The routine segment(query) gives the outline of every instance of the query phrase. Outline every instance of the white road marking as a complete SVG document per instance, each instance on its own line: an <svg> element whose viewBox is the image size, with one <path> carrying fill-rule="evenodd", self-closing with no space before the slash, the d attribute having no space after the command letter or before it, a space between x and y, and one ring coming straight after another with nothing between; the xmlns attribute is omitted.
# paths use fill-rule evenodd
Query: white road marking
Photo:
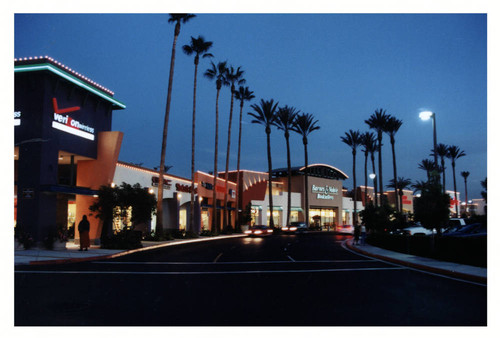
<svg viewBox="0 0 500 338"><path fill-rule="evenodd" d="M287 256L292 262L296 262L295 261L291 256L287 255Z"/></svg>
<svg viewBox="0 0 500 338"><path fill-rule="evenodd" d="M220 253L215 259L213 262L214 263L216 263L218 260L223 254L224 253Z"/></svg>
<svg viewBox="0 0 500 338"><path fill-rule="evenodd" d="M291 261L250 261L228 262L174 262L155 262L117 261L94 261L89 263L96 264L106 264L129 265L231 265L254 264L271 264L294 263L348 263L369 262L373 262L373 259L357 260L293 260Z"/></svg>
<svg viewBox="0 0 500 338"><path fill-rule="evenodd" d="M327 272L343 272L366 271L396 270L402 270L407 269L404 267L388 267L384 268L362 268L328 269L297 270L266 270L244 271L190 271L186 272L178 271L167 272L161 271L150 272L130 271L15 271L15 273L38 274L112 274L135 275L199 275L222 274L257 274L280 273L304 273Z"/></svg>

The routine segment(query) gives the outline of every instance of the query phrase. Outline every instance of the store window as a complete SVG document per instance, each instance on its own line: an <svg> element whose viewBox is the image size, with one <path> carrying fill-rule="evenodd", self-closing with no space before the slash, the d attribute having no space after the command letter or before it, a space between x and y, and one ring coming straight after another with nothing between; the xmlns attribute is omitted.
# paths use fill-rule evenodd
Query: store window
<svg viewBox="0 0 500 338"><path fill-rule="evenodd" d="M187 211L186 209L182 209L180 210L179 211L179 230L186 230L187 218Z"/></svg>
<svg viewBox="0 0 500 338"><path fill-rule="evenodd" d="M273 215L273 220L274 226L276 226L281 227L282 223L282 214L283 212L281 207L276 207L278 208L274 208ZM270 212L268 208L267 215L267 225L270 226Z"/></svg>
<svg viewBox="0 0 500 338"><path fill-rule="evenodd" d="M309 222L311 226L320 227L327 230L334 227L336 224L337 213L335 209L310 209L309 214L310 219Z"/></svg>
<svg viewBox="0 0 500 338"><path fill-rule="evenodd" d="M251 225L257 225L262 224L261 219L261 212L262 208L259 206L252 206L251 209Z"/></svg>
<svg viewBox="0 0 500 338"><path fill-rule="evenodd" d="M203 208L201 214L201 230L209 230L209 212L208 208Z"/></svg>

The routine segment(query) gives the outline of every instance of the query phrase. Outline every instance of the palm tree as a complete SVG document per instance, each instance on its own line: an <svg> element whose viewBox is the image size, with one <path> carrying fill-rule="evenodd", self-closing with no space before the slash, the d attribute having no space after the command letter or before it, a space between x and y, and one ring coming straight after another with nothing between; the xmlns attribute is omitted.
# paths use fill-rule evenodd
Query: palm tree
<svg viewBox="0 0 500 338"><path fill-rule="evenodd" d="M418 164L418 168L426 171L427 176L427 180L430 181L431 173L431 172L436 170L436 167L435 162L429 159L424 159Z"/></svg>
<svg viewBox="0 0 500 338"><path fill-rule="evenodd" d="M168 87L166 107L164 121L162 140L161 155L158 189L156 234L160 236L163 232L163 193L165 160L166 148L167 134L171 100L172 87L174 71L175 55L177 39L180 33L181 23L185 23L196 16L192 14L170 14L170 18L168 20L169 23L175 22L174 37L171 55L170 69Z"/></svg>
<svg viewBox="0 0 500 338"><path fill-rule="evenodd" d="M252 100L256 96L254 96L252 91L250 91L248 87L244 87L240 86L238 91L235 92L235 98L240 101L239 129L238 144L237 167L237 182L236 211L237 209L236 226L238 227L240 226L239 209L240 208L239 203L239 197L240 175L240 160L241 146L242 124L242 114L243 110L244 102Z"/></svg>
<svg viewBox="0 0 500 338"><path fill-rule="evenodd" d="M463 171L462 170L461 175L464 179L465 189L465 194L466 207L465 209L467 213L468 205L468 195L467 184L467 180L470 174L468 171Z"/></svg>
<svg viewBox="0 0 500 338"><path fill-rule="evenodd" d="M374 153L376 150L376 142L375 135L371 132L365 132L362 136L362 141L363 151L365 155L364 169L365 187L365 196L364 198L366 207L368 199L367 184L368 174L367 169L368 155L371 154L372 164L373 170L375 170L374 165ZM376 199L377 192L376 187L376 179L375 182L375 201Z"/></svg>
<svg viewBox="0 0 500 338"><path fill-rule="evenodd" d="M259 124L264 125L267 138L267 145L268 167L268 189L270 212L270 224L271 228L274 228L273 212L272 187L272 172L271 151L270 140L271 126L275 124L277 105L278 107L278 102L274 103L273 99L266 101L261 98L260 106L256 104L251 105L251 107L256 113L247 113L254 118L251 122Z"/></svg>
<svg viewBox="0 0 500 338"><path fill-rule="evenodd" d="M390 183L387 187L392 188L394 188L397 193L396 192L395 199L395 204L398 205L398 199L399 201L399 209L402 213L403 211L403 201L402 203L403 190L411 186L412 185L411 180L403 177L399 177L396 179L392 179L391 178Z"/></svg>
<svg viewBox="0 0 500 338"><path fill-rule="evenodd" d="M422 181L418 180L413 184L410 186L413 187L415 192L419 191L422 192L428 187L429 183L428 181Z"/></svg>
<svg viewBox="0 0 500 338"><path fill-rule="evenodd" d="M291 166L290 153L289 136L289 132L293 126L296 117L300 111L296 110L294 107L290 107L286 105L279 109L276 115L276 121L275 123L278 128L279 129L284 131L284 136L286 141L287 157L287 166L288 172L287 185L287 213L286 223L287 227L289 224L291 209Z"/></svg>
<svg viewBox="0 0 500 338"><path fill-rule="evenodd" d="M357 147L362 144L362 138L359 131L348 130L350 131L345 133L345 136L341 136L342 142L348 145L352 149L353 161L353 179L354 201L354 206L353 225L357 227L357 196L356 173L356 163L355 158L356 160Z"/></svg>
<svg viewBox="0 0 500 338"><path fill-rule="evenodd" d="M207 78L216 80L216 87L217 91L216 98L216 111L215 134L215 149L214 154L213 189L212 216L212 231L218 233L219 231L219 223L217 219L217 212L216 207L217 201L216 197L217 169L218 147L218 121L219 117L218 106L220 91L223 85L229 85L229 82L225 79L226 71L226 62L220 62L216 65L211 61L211 68L207 69L204 74Z"/></svg>
<svg viewBox="0 0 500 338"><path fill-rule="evenodd" d="M396 181L398 177L397 176L396 156L395 151L395 135L401 126L403 122L400 120L392 116L390 116L387 121L384 131L388 136L389 134L392 151L393 162L393 166L394 180ZM396 205L396 211L402 211L402 209L400 210L397 202ZM395 189L396 196L398 195L398 191L396 190Z"/></svg>
<svg viewBox="0 0 500 338"><path fill-rule="evenodd" d="M461 157L466 156L465 152L460 149L459 147L452 145L448 147L448 153L447 157L451 159L452 163L453 178L454 186L455 207L457 218L458 216L458 202L456 186L455 170L456 160Z"/></svg>
<svg viewBox="0 0 500 338"><path fill-rule="evenodd" d="M447 156L449 147L445 144L439 143L436 147L436 151L437 155L440 159L441 165L440 170L442 173L443 177L442 181L443 187L442 186L443 192L444 195L446 193L445 182L446 182L445 177L445 159ZM434 148L433 150L432 148L430 156L434 156Z"/></svg>
<svg viewBox="0 0 500 338"><path fill-rule="evenodd" d="M194 73L193 105L192 132L192 143L191 166L191 192L190 211L190 215L189 230L194 231L194 199L195 195L194 182L195 160L195 132L196 101L197 79L197 74L200 55L204 58L214 56L208 52L214 42L209 41L205 41L203 37L199 36L198 38L191 37L191 45L183 45L183 50L185 54L190 55L195 54L194 61L195 68Z"/></svg>
<svg viewBox="0 0 500 338"><path fill-rule="evenodd" d="M226 79L231 85L230 90L231 88L230 114L229 118L228 131L227 150L226 154L225 177L224 201L223 216L223 224L225 229L227 226L228 212L227 208L228 190L228 172L230 149L233 109L234 96L235 92L235 84L240 85L246 83L245 79L242 78L244 71L239 68L235 69L231 65L226 71Z"/></svg>
<svg viewBox="0 0 500 338"><path fill-rule="evenodd" d="M314 120L314 115L307 113L303 113L298 115L297 114L292 130L302 136L304 146L305 166L305 197L306 217L305 221L307 226L309 226L309 214L308 181L308 170L309 172L308 163L308 151L307 153L308 135L314 131L321 128L317 125L318 120Z"/></svg>
<svg viewBox="0 0 500 338"><path fill-rule="evenodd" d="M390 115L387 115L385 110L379 109L372 114L368 120L365 120L365 122L370 128L376 130L377 135L378 164L379 170L378 175L379 181L379 185L381 192L381 204L386 202L382 197L383 193L382 164L382 155L381 151L382 147L382 139L383 133L386 128L386 125Z"/></svg>

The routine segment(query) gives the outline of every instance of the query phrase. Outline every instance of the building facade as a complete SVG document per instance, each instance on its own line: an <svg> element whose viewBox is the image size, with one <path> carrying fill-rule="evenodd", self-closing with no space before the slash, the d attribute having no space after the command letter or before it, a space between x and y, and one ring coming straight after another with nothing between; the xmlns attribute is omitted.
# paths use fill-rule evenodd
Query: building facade
<svg viewBox="0 0 500 338"><path fill-rule="evenodd" d="M121 145L123 134L117 131L111 131L112 112L126 108L124 104L114 98L114 93L55 60L49 57L34 57L14 60L15 88L14 114L15 156L15 224L17 228L31 235L35 241L39 243L56 232L58 228L65 228L69 225L77 224L84 214L88 214L88 207L93 204L96 192L100 186L110 184L112 180ZM97 219L90 217L90 237L92 242L101 236L102 225Z"/></svg>

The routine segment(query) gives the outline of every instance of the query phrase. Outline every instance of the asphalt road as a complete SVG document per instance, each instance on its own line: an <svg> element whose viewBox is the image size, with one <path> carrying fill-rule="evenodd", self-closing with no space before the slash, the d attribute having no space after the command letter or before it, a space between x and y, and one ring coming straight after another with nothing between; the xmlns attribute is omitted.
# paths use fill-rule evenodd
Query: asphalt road
<svg viewBox="0 0 500 338"><path fill-rule="evenodd" d="M352 252L341 246L346 237L325 233L270 236L263 238L235 238L168 247L125 256L111 260L73 264L38 266L15 266L15 326L93 325L172 326L224 326L228 325L259 326L451 326L483 326L487 324L487 290L486 286L434 275L379 261Z"/></svg>

